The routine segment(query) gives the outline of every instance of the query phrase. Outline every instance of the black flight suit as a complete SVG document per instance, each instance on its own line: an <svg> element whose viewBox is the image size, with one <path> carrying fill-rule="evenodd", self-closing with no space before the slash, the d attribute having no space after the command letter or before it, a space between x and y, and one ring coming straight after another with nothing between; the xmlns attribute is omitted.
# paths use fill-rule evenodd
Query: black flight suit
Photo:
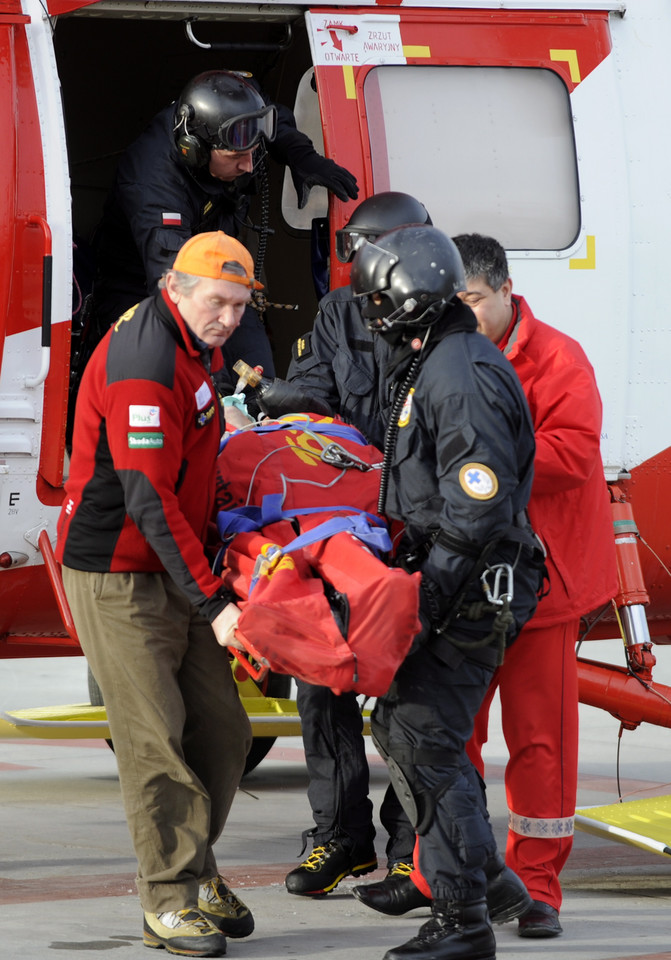
<svg viewBox="0 0 671 960"><path fill-rule="evenodd" d="M494 623L493 612L484 612L481 619L467 619L465 606L484 599L476 564L488 548L487 562L514 564L514 598L505 642L510 642L535 610L543 560L525 514L533 476L534 432L525 397L513 368L487 338L476 332L476 321L470 309L458 301L435 323L418 365L415 383L402 404L412 352L407 345L395 348L405 354L394 375L399 381L392 428L385 453L388 469L387 514L406 524L404 551L413 567L422 571L420 615L424 629L397 674L388 695L377 702L373 718L373 734L405 774L406 810L415 805L420 869L435 899L468 902L486 896L484 865L497 851L478 778L464 750L497 661L496 643L487 642ZM456 605L463 614L447 622Z"/></svg>

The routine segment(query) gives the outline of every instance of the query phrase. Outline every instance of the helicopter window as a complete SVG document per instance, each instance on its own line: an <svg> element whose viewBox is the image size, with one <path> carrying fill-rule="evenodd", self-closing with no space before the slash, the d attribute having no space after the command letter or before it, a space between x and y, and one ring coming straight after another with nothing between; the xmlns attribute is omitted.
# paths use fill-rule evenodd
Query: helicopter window
<svg viewBox="0 0 671 960"><path fill-rule="evenodd" d="M434 223L453 235L462 232L478 232L495 236L508 250L559 250L572 246L580 230L578 173L571 109L567 88L559 76L550 70L537 68L434 66L389 66L374 67L365 79L364 90L369 129L375 191L400 190L419 196L431 211Z"/></svg>
<svg viewBox="0 0 671 960"><path fill-rule="evenodd" d="M325 218L328 213L328 192L325 187L316 186L311 189L306 207L298 209L296 193L288 166L284 173L282 193L282 214L289 227L300 230L310 230L314 219ZM303 75L299 82L294 109L297 127L311 139L315 148L320 154L324 154L324 144L320 113L317 93L312 85L313 68L309 68Z"/></svg>

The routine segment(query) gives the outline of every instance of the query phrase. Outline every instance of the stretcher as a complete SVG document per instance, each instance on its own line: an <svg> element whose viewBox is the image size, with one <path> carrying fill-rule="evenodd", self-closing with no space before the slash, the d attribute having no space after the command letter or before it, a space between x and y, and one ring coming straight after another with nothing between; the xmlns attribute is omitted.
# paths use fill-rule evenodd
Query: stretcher
<svg viewBox="0 0 671 960"><path fill-rule="evenodd" d="M238 430L225 439L218 461L218 496L221 506L216 523L223 543L218 560L224 584L238 595L242 612L236 634L250 656L250 671L267 669L330 688L336 693L351 691L369 696L384 695L421 626L418 617L420 576L389 566L386 560L394 546L385 522L376 513L383 455L355 430L338 419L306 415L289 416Z"/></svg>
<svg viewBox="0 0 671 960"><path fill-rule="evenodd" d="M582 831L611 840L632 845L666 856L671 856L671 795L616 803L607 805L576 809L575 826Z"/></svg>

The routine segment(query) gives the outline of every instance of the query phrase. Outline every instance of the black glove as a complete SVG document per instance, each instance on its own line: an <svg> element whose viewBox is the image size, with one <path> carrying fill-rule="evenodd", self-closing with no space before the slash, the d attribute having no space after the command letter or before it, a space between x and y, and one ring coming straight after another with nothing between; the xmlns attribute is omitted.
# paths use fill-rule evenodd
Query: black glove
<svg viewBox="0 0 671 960"><path fill-rule="evenodd" d="M256 391L256 399L262 412L274 419L288 414L305 412L317 414L321 416L332 416L332 411L326 402L321 399L307 395L296 385L276 377L270 383L259 386Z"/></svg>
<svg viewBox="0 0 671 960"><path fill-rule="evenodd" d="M298 208L303 209L307 203L310 190L315 185L324 186L343 202L357 198L359 192L356 177L345 168L337 164L332 160L314 152L290 167L292 178L298 198Z"/></svg>
<svg viewBox="0 0 671 960"><path fill-rule="evenodd" d="M316 185L324 186L333 193L343 202L357 198L359 192L355 176L332 160L323 156L316 151L312 142L305 134L297 129L293 113L286 107L280 104L276 104L278 115L277 133L275 139L267 146L272 159L289 166L297 195L299 209L304 208L307 203L310 189Z"/></svg>

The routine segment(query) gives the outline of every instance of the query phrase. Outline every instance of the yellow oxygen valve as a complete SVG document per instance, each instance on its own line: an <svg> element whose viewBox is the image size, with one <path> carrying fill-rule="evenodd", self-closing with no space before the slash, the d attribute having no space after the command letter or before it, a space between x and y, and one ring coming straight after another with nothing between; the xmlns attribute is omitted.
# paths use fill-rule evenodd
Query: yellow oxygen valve
<svg viewBox="0 0 671 960"><path fill-rule="evenodd" d="M244 361L240 359L233 364L233 370L238 374L239 378L236 388L236 392L239 392L244 386L257 387L262 380L263 367L252 367Z"/></svg>

